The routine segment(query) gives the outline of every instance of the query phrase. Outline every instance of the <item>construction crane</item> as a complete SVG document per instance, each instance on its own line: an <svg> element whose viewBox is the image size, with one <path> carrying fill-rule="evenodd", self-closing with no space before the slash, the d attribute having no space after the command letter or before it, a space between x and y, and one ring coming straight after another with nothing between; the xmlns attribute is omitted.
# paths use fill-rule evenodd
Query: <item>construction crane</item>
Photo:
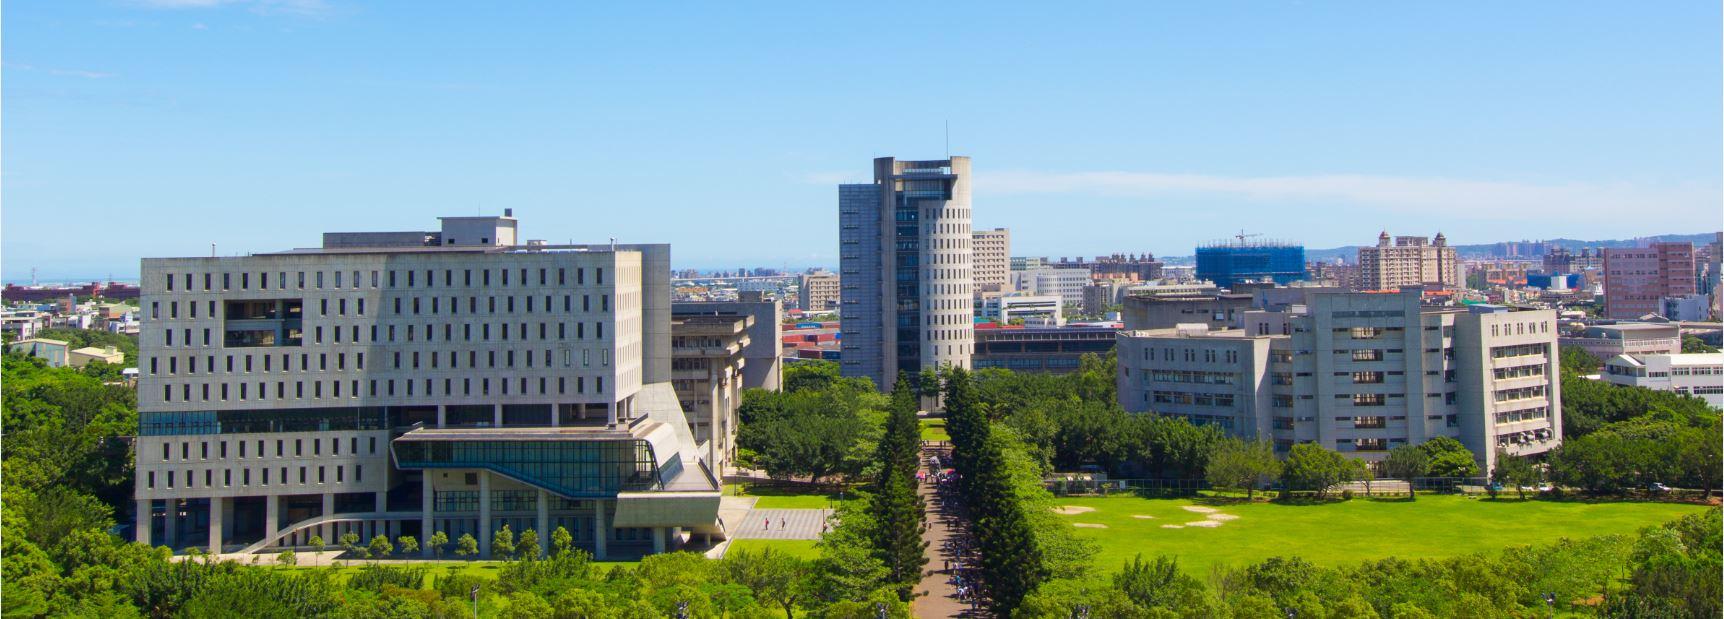
<svg viewBox="0 0 1724 619"><path fill-rule="evenodd" d="M1239 233L1233 236L1238 240L1239 245L1243 246L1247 238L1252 237L1257 237L1264 236L1260 233L1255 233L1247 234L1242 228Z"/></svg>

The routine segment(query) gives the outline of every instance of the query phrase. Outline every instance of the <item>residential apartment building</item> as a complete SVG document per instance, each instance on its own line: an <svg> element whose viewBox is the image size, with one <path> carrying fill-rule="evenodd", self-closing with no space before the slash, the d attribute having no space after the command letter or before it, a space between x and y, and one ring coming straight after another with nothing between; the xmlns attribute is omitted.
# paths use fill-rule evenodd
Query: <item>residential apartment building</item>
<svg viewBox="0 0 1724 619"><path fill-rule="evenodd" d="M1455 289L1464 287L1463 271L1454 248L1447 245L1445 236L1440 232L1428 241L1423 237L1400 236L1393 239L1385 231L1380 234L1376 247L1359 247L1358 254L1360 286L1369 290L1395 290L1405 286L1421 286L1426 288Z"/></svg>
<svg viewBox="0 0 1724 619"><path fill-rule="evenodd" d="M718 480L698 449L673 387L668 245L556 245L518 240L517 221L504 217L445 217L438 232L327 233L322 247L236 257L144 259L135 498L137 539L176 547L206 544L212 550L248 552L305 545L313 534L332 541L344 533L429 536L434 532L477 537L481 555L490 556L492 531L536 529L543 543L557 526L569 530L577 546L599 557L664 551L691 535L721 535Z"/></svg>
<svg viewBox="0 0 1724 619"><path fill-rule="evenodd" d="M1692 353L1682 354L1619 355L1606 361L1600 378L1613 384L1674 392L1701 398L1714 408L1724 409L1724 353Z"/></svg>
<svg viewBox="0 0 1724 619"><path fill-rule="evenodd" d="M1422 307L1420 289L1391 294L1314 293L1299 311L1247 313L1244 329L1210 329L1202 325L1165 329L1120 331L1117 344L1120 402L1127 410L1184 416L1197 423L1216 425L1239 437L1272 441L1283 452L1298 442L1313 442L1374 463L1394 447L1448 435L1463 442L1489 470L1499 447L1514 455L1540 453L1555 447L1561 439L1560 386L1557 380L1556 317L1554 310L1514 311L1501 307L1475 306L1466 310Z"/></svg>
<svg viewBox="0 0 1724 619"><path fill-rule="evenodd" d="M978 296L987 293L996 293L1009 291L1009 274L1011 270L1010 233L1007 228L997 228L990 230L977 230L972 232L975 292Z"/></svg>
<svg viewBox="0 0 1724 619"><path fill-rule="evenodd" d="M826 312L838 309L841 296L841 281L839 275L830 273L803 274L799 281L798 298L799 308L806 312Z"/></svg>
<svg viewBox="0 0 1724 619"><path fill-rule="evenodd" d="M1626 320L1660 312L1660 298L1691 295L1697 292L1693 244L1686 242L1657 242L1643 248L1607 248L1603 250L1604 272L1605 317Z"/></svg>
<svg viewBox="0 0 1724 619"><path fill-rule="evenodd" d="M927 367L948 366L969 368L973 344L974 272L971 221L971 161L966 157L910 162L888 157L874 160L874 183L839 186L842 344L841 369L845 377L870 377L881 390L890 390L900 370L914 374Z"/></svg>

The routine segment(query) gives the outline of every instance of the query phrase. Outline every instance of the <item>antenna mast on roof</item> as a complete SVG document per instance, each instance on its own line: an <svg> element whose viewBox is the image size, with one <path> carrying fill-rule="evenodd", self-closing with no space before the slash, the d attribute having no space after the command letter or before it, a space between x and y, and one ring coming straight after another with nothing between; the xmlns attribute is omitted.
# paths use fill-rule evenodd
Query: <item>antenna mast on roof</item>
<svg viewBox="0 0 1724 619"><path fill-rule="evenodd" d="M950 159L950 150L949 119L944 121L944 148L946 157Z"/></svg>

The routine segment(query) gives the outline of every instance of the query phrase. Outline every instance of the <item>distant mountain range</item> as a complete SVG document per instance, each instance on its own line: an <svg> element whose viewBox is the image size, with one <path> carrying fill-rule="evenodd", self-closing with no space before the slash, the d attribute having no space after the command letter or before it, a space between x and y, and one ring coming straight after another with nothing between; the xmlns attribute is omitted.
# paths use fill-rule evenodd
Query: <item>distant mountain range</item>
<svg viewBox="0 0 1724 619"><path fill-rule="evenodd" d="M1536 241L1507 241L1498 243L1463 245L1455 245L1458 254L1464 258L1480 258L1503 257L1497 250L1500 245L1521 245L1520 257L1537 257L1544 252L1528 253L1529 246L1541 243L1547 246L1560 246L1575 252L1584 248L1612 248L1633 247L1645 242L1690 242L1699 247L1715 240L1717 233L1699 233L1695 234L1671 234L1620 240L1581 240L1561 238ZM1306 249L1307 261L1332 261L1337 258L1342 258L1349 262L1356 262L1359 245L1322 249Z"/></svg>

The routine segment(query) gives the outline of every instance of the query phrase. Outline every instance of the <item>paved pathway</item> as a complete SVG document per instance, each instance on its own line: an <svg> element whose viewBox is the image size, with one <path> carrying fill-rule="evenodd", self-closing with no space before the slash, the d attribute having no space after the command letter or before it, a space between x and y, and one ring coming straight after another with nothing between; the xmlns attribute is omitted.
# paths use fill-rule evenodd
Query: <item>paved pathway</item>
<svg viewBox="0 0 1724 619"><path fill-rule="evenodd" d="M752 509L737 523L726 522L731 526L730 535L734 539L817 540L823 532L826 519L831 512L825 509Z"/></svg>
<svg viewBox="0 0 1724 619"><path fill-rule="evenodd" d="M944 552L944 541L951 536L952 527L958 524L955 509L944 504L931 478L921 485L920 493L925 503L927 526L924 536L927 546L925 554L928 560L922 581L914 588L913 612L917 618L945 618L966 616L969 605L957 599L956 589L950 582L952 572L947 568L948 564L956 568L957 558ZM937 453L943 455L950 452L924 448L922 469L926 470L929 457Z"/></svg>

